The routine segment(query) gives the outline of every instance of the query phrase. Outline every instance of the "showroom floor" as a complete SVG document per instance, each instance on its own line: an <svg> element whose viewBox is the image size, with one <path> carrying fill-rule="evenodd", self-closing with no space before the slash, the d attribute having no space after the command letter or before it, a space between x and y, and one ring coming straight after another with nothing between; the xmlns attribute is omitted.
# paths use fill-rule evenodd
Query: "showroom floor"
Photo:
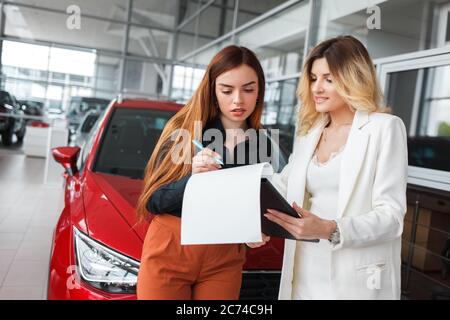
<svg viewBox="0 0 450 320"><path fill-rule="evenodd" d="M53 229L63 206L63 187L43 185L45 161L43 158L26 157L18 146L10 149L0 148L0 299L45 299L48 269L48 263Z"/></svg>

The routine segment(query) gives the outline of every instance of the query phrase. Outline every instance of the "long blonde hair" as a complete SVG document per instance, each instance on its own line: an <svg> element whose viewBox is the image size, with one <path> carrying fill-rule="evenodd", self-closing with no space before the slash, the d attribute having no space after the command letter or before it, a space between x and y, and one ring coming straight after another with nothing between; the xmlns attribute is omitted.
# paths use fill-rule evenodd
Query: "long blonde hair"
<svg viewBox="0 0 450 320"><path fill-rule="evenodd" d="M146 207L148 201L152 195L159 187L187 176L191 171L191 164L190 160L194 155L194 150L190 147L192 139L200 139L202 134L195 126L195 122L201 122L203 128L207 122L217 117L220 113L215 92L215 82L217 77L225 72L245 64L254 70L258 78L258 95L255 109L249 117L248 122L250 127L257 130L262 127L260 122L264 104L265 84L264 72L255 54L247 48L232 45L224 48L214 56L207 68L202 80L190 101L168 121L157 143L145 170L143 189L137 204L137 214L138 222L143 222L148 215ZM191 139L185 139L181 134L171 137L179 129L183 129L189 132ZM178 153L177 149L181 149L180 159L184 160L174 164L171 154Z"/></svg>
<svg viewBox="0 0 450 320"><path fill-rule="evenodd" d="M325 58L329 66L330 72L333 77L333 82L338 93L352 110L363 110L371 112L389 112L389 108L382 106L384 98L378 83L374 66L368 52L362 43L352 36L339 36L322 42L312 49L306 60L297 90L297 95L301 104L300 110L298 116L298 124L297 135L306 135L321 117L321 113L316 111L314 99L311 90L311 72L314 61L321 58Z"/></svg>

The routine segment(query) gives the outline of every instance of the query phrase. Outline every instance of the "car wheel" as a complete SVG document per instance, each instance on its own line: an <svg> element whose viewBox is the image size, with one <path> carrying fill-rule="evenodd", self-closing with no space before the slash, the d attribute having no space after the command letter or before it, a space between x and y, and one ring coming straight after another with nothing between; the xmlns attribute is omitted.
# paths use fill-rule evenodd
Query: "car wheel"
<svg viewBox="0 0 450 320"><path fill-rule="evenodd" d="M13 130L10 128L9 128L4 132L2 134L2 141L3 145L8 146L10 146L12 144L13 136Z"/></svg>
<svg viewBox="0 0 450 320"><path fill-rule="evenodd" d="M26 132L26 128L25 123L19 132L16 133L17 138L19 142L22 142L24 138Z"/></svg>

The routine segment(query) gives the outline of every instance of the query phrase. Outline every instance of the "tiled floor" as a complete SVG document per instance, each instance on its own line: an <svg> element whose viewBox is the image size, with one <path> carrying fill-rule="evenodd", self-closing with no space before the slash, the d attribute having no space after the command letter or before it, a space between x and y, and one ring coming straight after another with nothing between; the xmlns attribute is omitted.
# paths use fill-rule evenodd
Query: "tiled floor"
<svg viewBox="0 0 450 320"><path fill-rule="evenodd" d="M60 187L43 184L45 160L41 158L26 157L18 146L11 149L0 148L0 299L45 299L50 248L53 230L63 205L63 189Z"/></svg>

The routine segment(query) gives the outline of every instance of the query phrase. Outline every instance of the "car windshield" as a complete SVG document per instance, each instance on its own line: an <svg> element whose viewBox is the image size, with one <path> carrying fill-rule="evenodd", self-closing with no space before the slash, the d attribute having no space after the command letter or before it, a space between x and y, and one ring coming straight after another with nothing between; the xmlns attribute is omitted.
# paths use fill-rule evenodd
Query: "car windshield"
<svg viewBox="0 0 450 320"><path fill-rule="evenodd" d="M145 167L165 125L170 118L174 115L175 111L163 111L147 109L117 108L114 112L110 119L100 145L94 166L93 172L99 172L130 177L131 178L142 179Z"/></svg>

